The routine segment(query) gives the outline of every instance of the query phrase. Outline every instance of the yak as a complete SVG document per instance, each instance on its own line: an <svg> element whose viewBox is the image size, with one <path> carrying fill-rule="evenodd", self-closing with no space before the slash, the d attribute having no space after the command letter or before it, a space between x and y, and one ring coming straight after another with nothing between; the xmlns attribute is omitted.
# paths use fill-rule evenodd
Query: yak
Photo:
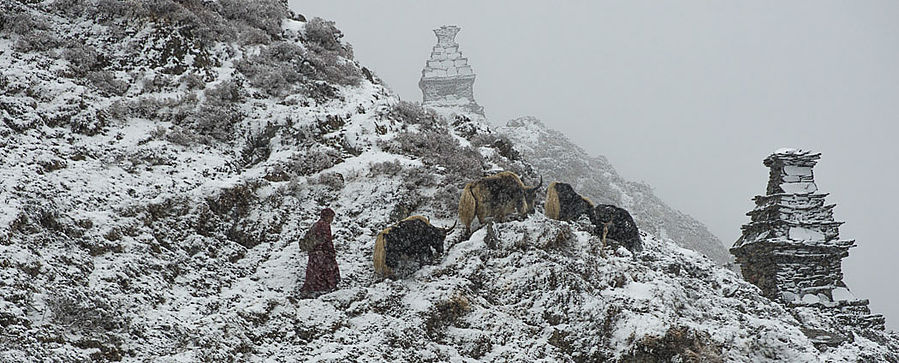
<svg viewBox="0 0 899 363"><path fill-rule="evenodd" d="M576 193L570 184L558 182L552 182L547 188L545 204L545 214L548 218L552 219L565 221L574 220L583 215L590 215L594 208L593 203L588 199Z"/></svg>
<svg viewBox="0 0 899 363"><path fill-rule="evenodd" d="M435 253L443 254L443 243L447 235L455 228L456 224L449 228L442 228L431 225L428 219L422 216L411 216L383 230L377 235L373 257L374 270L381 277L405 276L419 267L432 261Z"/></svg>
<svg viewBox="0 0 899 363"><path fill-rule="evenodd" d="M591 221L594 226L594 235L607 237L617 242L616 244L623 246L629 250L635 252L643 251L643 244L637 226L632 217L625 209L612 205L601 204L594 207L590 216Z"/></svg>
<svg viewBox="0 0 899 363"><path fill-rule="evenodd" d="M534 212L536 193L542 184L542 176L537 186L525 186L516 173L505 171L466 184L461 194L458 211L460 218L466 228L466 236L471 234L470 226L476 215L479 222L483 224L489 218L502 219L516 212L522 216Z"/></svg>

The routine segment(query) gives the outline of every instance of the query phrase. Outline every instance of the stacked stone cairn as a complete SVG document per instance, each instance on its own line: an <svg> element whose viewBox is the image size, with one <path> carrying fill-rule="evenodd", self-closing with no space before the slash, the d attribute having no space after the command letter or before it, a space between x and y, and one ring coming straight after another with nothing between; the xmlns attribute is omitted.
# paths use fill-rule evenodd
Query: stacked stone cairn
<svg viewBox="0 0 899 363"><path fill-rule="evenodd" d="M742 227L742 235L730 250L740 267L744 278L759 287L766 297L792 307L815 307L833 316L845 325L861 329L884 329L884 319L882 315L870 313L867 300L857 299L850 292L843 281L840 261L848 255L848 250L856 245L854 240L839 239L839 227L842 223L833 219L833 205L825 204L826 193L818 193L812 170L821 154L795 149L781 149L764 159L764 165L771 169L766 195L754 197L756 208L746 214L752 219Z"/></svg>
<svg viewBox="0 0 899 363"><path fill-rule="evenodd" d="M423 105L427 107L452 109L484 116L484 108L477 104L474 98L473 87L475 76L467 58L463 57L455 40L455 36L461 29L457 26L443 26L434 30L438 40L437 44L433 47L430 57L422 71L422 77L418 85L423 93Z"/></svg>

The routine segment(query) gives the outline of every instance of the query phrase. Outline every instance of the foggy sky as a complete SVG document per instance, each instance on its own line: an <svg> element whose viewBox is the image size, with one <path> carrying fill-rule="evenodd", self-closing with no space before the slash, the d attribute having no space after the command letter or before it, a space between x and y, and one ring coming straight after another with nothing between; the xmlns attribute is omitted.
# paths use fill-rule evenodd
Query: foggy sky
<svg viewBox="0 0 899 363"><path fill-rule="evenodd" d="M517 1L290 1L291 8L309 18L316 16L335 21L355 50L356 58L378 75L405 100L420 101L420 73L436 39L430 30L448 23L463 27L456 39L476 74L475 95L494 125L522 115L535 115L548 126L561 131L592 154L605 155L625 178L649 183L666 203L700 220L729 247L738 238L754 195L764 193L768 172L761 161L777 148L791 146L823 153L814 174L820 191L830 193L827 203L836 203L835 217L846 222L841 228L841 237L858 241L842 265L846 283L857 297L870 299L872 311L886 315L888 329L899 330L899 260L896 232L899 201L895 188L899 155L894 140L899 129L899 1L838 2L830 1L681 2Z"/></svg>

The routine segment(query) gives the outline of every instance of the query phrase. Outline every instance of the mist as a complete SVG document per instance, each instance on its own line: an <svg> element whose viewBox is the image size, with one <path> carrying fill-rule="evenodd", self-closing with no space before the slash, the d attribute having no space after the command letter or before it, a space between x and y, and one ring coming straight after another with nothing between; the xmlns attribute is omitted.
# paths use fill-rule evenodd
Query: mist
<svg viewBox="0 0 899 363"><path fill-rule="evenodd" d="M456 39L477 75L475 94L492 123L499 124L518 116L533 115L561 131L592 154L605 155L623 176L652 185L664 201L701 221L729 247L740 236L740 226L750 219L744 214L753 208L752 196L764 193L768 172L761 160L780 147L796 147L823 153L814 175L821 192L830 193L827 203L836 203L835 217L843 222L841 238L858 240L843 264L844 280L856 296L870 300L871 311L886 315L888 329L899 329L899 306L896 301L899 248L893 236L899 198L893 190L899 157L895 142L899 105L899 3L883 1L855 2L811 1L731 3L715 2L607 2L465 1L443 2L397 1L290 1L291 9L309 18L316 16L335 21L354 48L357 60L371 69L405 100L421 101L418 80L435 38L431 29L450 23L463 28Z"/></svg>

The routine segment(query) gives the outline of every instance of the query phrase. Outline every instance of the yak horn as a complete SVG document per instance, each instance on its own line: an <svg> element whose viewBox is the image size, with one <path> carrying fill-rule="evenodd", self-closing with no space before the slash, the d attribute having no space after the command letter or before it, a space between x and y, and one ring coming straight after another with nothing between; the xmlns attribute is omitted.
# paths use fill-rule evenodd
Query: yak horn
<svg viewBox="0 0 899 363"><path fill-rule="evenodd" d="M444 229L446 232L446 234L449 234L456 226L458 222L459 221L454 221L454 223L451 227L447 228L444 228Z"/></svg>
<svg viewBox="0 0 899 363"><path fill-rule="evenodd" d="M539 190L542 186L543 182L543 178L541 174L540 179L540 180L538 184L535 188L537 190Z"/></svg>

